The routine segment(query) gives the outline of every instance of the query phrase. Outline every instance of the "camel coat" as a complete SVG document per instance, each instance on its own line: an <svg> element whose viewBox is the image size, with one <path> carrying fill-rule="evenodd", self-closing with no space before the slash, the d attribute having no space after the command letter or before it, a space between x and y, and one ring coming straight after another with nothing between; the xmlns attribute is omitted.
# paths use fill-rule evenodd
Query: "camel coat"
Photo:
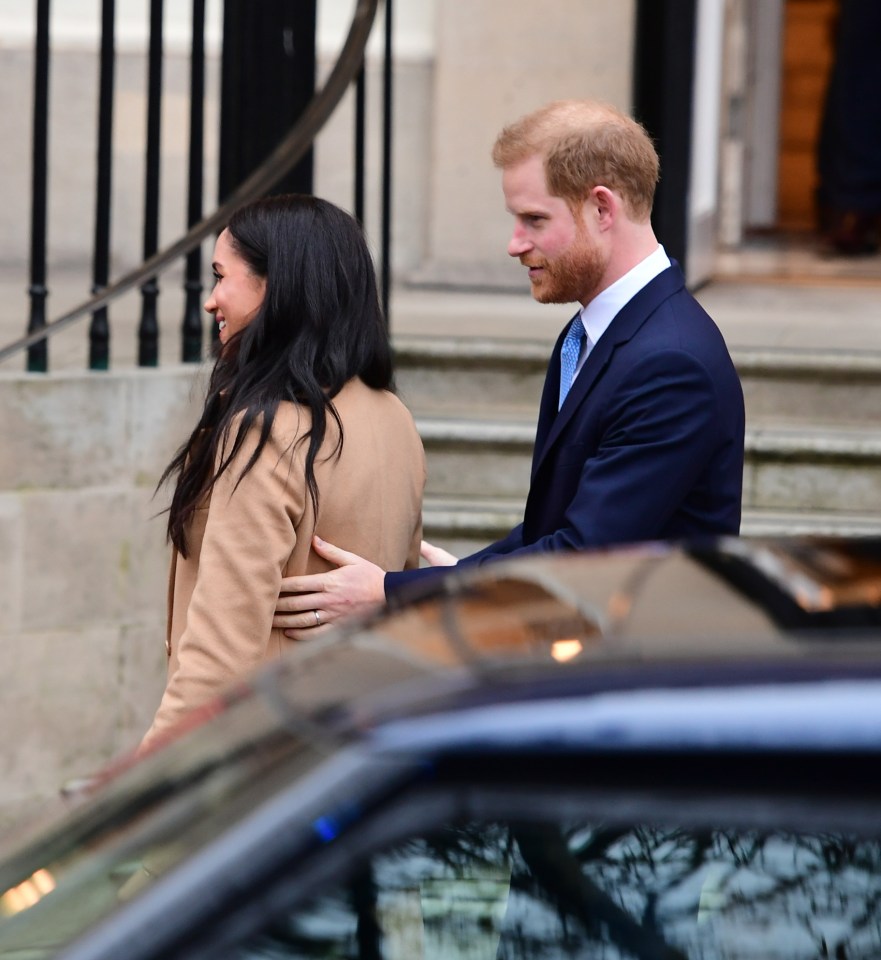
<svg viewBox="0 0 881 960"><path fill-rule="evenodd" d="M328 417L325 443L314 464L320 499L317 525L305 481L305 457L308 443L298 443L312 423L308 411L296 404L281 403L266 444L250 472L235 486L258 441L259 424L251 428L239 453L214 486L209 499L197 510L187 535L188 558L173 550L169 577L167 633L168 675L166 690L142 747L165 732L189 712L294 643L271 626L282 576L321 572L330 566L309 548L313 533L386 569L418 566L425 467L422 444L409 411L394 394L369 388L358 378L346 384L333 401L343 426L343 448L338 458L331 454L339 432L332 418Z"/></svg>

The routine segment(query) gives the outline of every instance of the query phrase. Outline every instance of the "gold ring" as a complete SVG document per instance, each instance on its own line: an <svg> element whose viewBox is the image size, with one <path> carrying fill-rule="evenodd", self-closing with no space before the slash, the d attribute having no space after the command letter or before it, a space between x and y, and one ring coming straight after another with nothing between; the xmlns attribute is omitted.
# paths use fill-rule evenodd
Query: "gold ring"
<svg viewBox="0 0 881 960"><path fill-rule="evenodd" d="M321 621L320 616L318 610L313 610L313 613L315 617L316 623L317 626L321 626Z"/></svg>

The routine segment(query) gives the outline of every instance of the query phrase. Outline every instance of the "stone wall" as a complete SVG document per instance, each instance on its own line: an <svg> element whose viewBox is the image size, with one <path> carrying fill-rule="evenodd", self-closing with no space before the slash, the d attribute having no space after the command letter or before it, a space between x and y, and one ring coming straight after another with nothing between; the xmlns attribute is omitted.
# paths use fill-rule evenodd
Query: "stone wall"
<svg viewBox="0 0 881 960"><path fill-rule="evenodd" d="M136 745L151 719L163 690L165 662L164 637L167 554L163 518L164 496L152 494L162 469L191 428L202 400L200 370L179 365L157 371L131 370L109 373L1 374L0 381L0 636L5 662L0 678L0 726L6 737L0 757L0 819L14 815L33 802L52 795L65 780L87 775L112 757Z"/></svg>
<svg viewBox="0 0 881 960"><path fill-rule="evenodd" d="M490 154L500 128L546 102L563 98L594 98L610 102L625 110L631 109L635 0L558 0L538 5L528 0L471 0L467 3L439 2L431 111L432 156L426 225L427 235L425 260L412 279L454 287L522 289L522 270L505 253L512 223L505 209L499 174L493 167Z"/></svg>

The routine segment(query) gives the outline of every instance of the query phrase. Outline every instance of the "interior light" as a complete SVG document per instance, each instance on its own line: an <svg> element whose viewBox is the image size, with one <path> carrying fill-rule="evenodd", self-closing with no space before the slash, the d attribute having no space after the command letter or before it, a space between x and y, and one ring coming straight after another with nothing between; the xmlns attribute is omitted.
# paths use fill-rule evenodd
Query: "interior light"
<svg viewBox="0 0 881 960"><path fill-rule="evenodd" d="M48 870L41 869L17 886L6 891L0 898L0 914L7 916L12 916L35 905L46 895L54 890L56 886L54 878Z"/></svg>
<svg viewBox="0 0 881 960"><path fill-rule="evenodd" d="M573 639L563 639L553 642L551 646L551 655L557 662L565 662L579 655L583 651L583 646L580 640L572 638Z"/></svg>

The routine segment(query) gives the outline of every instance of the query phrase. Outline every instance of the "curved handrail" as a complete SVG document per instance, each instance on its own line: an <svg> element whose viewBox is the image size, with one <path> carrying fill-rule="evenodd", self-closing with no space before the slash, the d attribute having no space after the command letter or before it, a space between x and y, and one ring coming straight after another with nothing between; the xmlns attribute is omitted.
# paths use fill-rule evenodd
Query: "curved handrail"
<svg viewBox="0 0 881 960"><path fill-rule="evenodd" d="M217 210L190 228L180 239L159 251L103 290L39 329L0 349L0 361L60 331L84 315L89 314L156 275L196 247L213 231L225 224L232 212L241 205L260 196L290 170L303 156L342 98L361 66L380 0L358 0L350 29L339 57L322 89L315 95L293 127L257 170L241 183Z"/></svg>

